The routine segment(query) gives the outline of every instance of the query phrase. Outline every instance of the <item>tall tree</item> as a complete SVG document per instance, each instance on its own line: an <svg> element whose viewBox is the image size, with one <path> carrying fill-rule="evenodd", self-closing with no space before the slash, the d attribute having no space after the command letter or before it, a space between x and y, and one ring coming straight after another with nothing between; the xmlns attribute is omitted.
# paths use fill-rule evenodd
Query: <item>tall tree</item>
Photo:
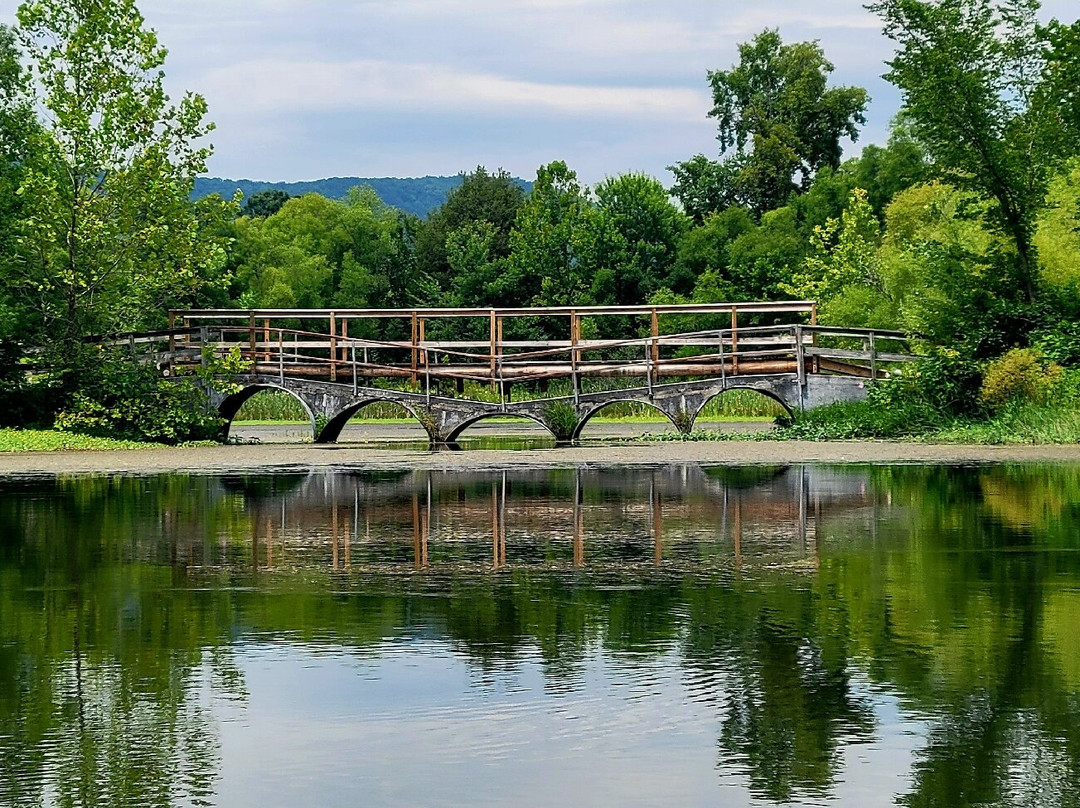
<svg viewBox="0 0 1080 808"><path fill-rule="evenodd" d="M1047 175L1060 160L1080 150L1080 102L1076 101L1077 57L1080 52L1080 24L1042 26L1037 20L1038 0L883 0L869 7L883 19L885 33L898 44L887 77L902 90L907 119L942 174L953 184L982 194L997 202L987 215L1015 243L1021 281L1029 301L1036 295L1036 268L1031 240L1034 217L1045 195Z"/></svg>
<svg viewBox="0 0 1080 808"><path fill-rule="evenodd" d="M762 31L753 41L739 45L740 63L731 69L708 72L714 105L708 116L718 119L718 137L739 201L761 213L784 205L792 193L807 190L818 168L839 166L844 138L856 140L869 98L865 90L857 87L828 87L828 78L834 68L816 41L784 45L776 29Z"/></svg>
<svg viewBox="0 0 1080 808"><path fill-rule="evenodd" d="M46 335L70 341L90 332L139 327L160 319L162 302L183 302L205 282L200 265L219 258L218 246L204 239L188 195L195 175L204 170L209 149L197 144L212 127L204 122L206 103L199 95L187 94L175 105L163 89L166 52L131 0L32 0L18 8L19 33L29 69L28 97L40 112L39 132L26 160L18 192L24 205L12 282L36 310Z"/></svg>
<svg viewBox="0 0 1080 808"><path fill-rule="evenodd" d="M630 173L604 179L596 188L597 211L610 221L613 229L625 243L626 259L616 269L614 303L629 305L643 304L652 293L663 286L679 293L689 293L693 286L693 277L672 274L679 240L688 228L689 221L686 215L673 205L661 183L655 179L639 173Z"/></svg>
<svg viewBox="0 0 1080 808"><path fill-rule="evenodd" d="M524 191L508 172L501 170L490 173L481 165L474 172L465 176L461 185L451 191L443 205L430 215L418 232L416 246L417 260L421 270L436 280L445 292L452 285L451 270L447 250L447 240L452 232L470 223L488 222L495 228L490 244L492 257L505 258L510 250L510 233L525 196Z"/></svg>

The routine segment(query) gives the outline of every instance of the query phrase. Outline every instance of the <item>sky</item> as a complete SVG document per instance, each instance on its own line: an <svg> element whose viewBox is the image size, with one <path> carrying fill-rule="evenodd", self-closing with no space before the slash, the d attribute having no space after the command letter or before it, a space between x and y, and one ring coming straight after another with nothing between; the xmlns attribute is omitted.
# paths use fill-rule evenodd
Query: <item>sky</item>
<svg viewBox="0 0 1080 808"><path fill-rule="evenodd" d="M876 20L857 0L333 0L141 0L140 9L169 51L166 67L170 92L196 91L206 96L215 125L209 174L234 179L297 181L337 176L402 177L456 174L482 165L531 180L539 165L562 159L588 184L628 171L642 171L670 183L669 165L700 153L716 157L718 146L706 73L736 63L738 47L766 28L778 28L785 42L818 39L835 68L832 84L865 86L873 98L860 142L846 146L851 156L867 143L884 143L901 98L880 76L893 49ZM1044 15L1076 19L1076 0L1045 0ZM0 20L13 21L17 1L0 0Z"/></svg>

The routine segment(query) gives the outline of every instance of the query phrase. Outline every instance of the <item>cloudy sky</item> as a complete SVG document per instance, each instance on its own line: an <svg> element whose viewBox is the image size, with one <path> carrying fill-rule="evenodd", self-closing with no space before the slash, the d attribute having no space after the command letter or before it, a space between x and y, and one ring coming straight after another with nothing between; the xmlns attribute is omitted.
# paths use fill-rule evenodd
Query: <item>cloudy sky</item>
<svg viewBox="0 0 1080 808"><path fill-rule="evenodd" d="M778 27L785 41L818 39L835 65L833 83L866 86L873 99L861 143L883 142L900 99L880 77L892 47L858 0L323 0L141 0L140 9L171 52L166 67L172 91L194 90L206 96L216 128L210 174L235 178L289 181L338 176L413 176L454 174L480 164L532 179L539 164L562 158L588 183L629 170L644 171L669 181L665 166L698 153L716 154L715 124L706 114L711 105L705 72L732 66L739 45L766 27ZM1046 14L1074 20L1076 0L1046 0ZM0 0L2 18L13 21L15 0Z"/></svg>

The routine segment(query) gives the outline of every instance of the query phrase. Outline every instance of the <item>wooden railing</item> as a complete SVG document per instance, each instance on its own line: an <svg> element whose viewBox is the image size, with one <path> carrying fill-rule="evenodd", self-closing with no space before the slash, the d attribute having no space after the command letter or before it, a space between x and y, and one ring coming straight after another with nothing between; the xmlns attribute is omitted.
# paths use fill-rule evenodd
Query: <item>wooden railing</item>
<svg viewBox="0 0 1080 808"><path fill-rule="evenodd" d="M266 376L316 379L350 385L356 390L377 380L394 380L430 397L444 380L488 384L505 399L514 384L543 384L556 379L569 380L577 396L585 379L627 379L634 386L650 388L671 379L716 378L766 374L795 374L802 383L811 374L834 374L876 379L888 374L890 366L913 359L901 332L816 326L813 302L495 310L450 309L316 311L304 310L221 310L173 312L169 319L180 328L113 337L103 342L131 352L173 374L190 373L209 356L238 352L255 373ZM565 338L505 337L506 322L525 317L551 334L552 322L564 324ZM615 340L584 336L601 330L589 320L614 316L630 318L625 327L647 335ZM721 327L664 333L674 316L691 316L698 322L717 322ZM408 339L365 338L358 335L378 323L382 332L394 332L394 319ZM793 318L793 323L751 326L739 324L740 317Z"/></svg>

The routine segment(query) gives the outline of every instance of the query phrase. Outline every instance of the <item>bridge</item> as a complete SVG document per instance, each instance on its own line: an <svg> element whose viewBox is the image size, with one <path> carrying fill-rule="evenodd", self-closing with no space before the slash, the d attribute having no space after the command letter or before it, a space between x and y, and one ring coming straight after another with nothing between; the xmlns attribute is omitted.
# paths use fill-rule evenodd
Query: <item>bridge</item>
<svg viewBox="0 0 1080 808"><path fill-rule="evenodd" d="M263 390L283 390L304 406L317 443L335 442L350 419L367 406L385 402L400 406L423 426L433 444L453 444L466 429L484 419L517 416L543 425L560 442L575 441L591 418L616 401L647 404L666 416L680 432L688 433L710 400L731 389L752 389L776 400L791 414L831 403L864 399L868 382L888 376L892 367L913 359L900 332L818 326L813 301L754 303L499 309L191 310L170 312L170 330L117 340L149 355L166 374L185 375L221 356L242 359L245 369L227 385L209 385L210 402L230 424L246 401Z"/></svg>

